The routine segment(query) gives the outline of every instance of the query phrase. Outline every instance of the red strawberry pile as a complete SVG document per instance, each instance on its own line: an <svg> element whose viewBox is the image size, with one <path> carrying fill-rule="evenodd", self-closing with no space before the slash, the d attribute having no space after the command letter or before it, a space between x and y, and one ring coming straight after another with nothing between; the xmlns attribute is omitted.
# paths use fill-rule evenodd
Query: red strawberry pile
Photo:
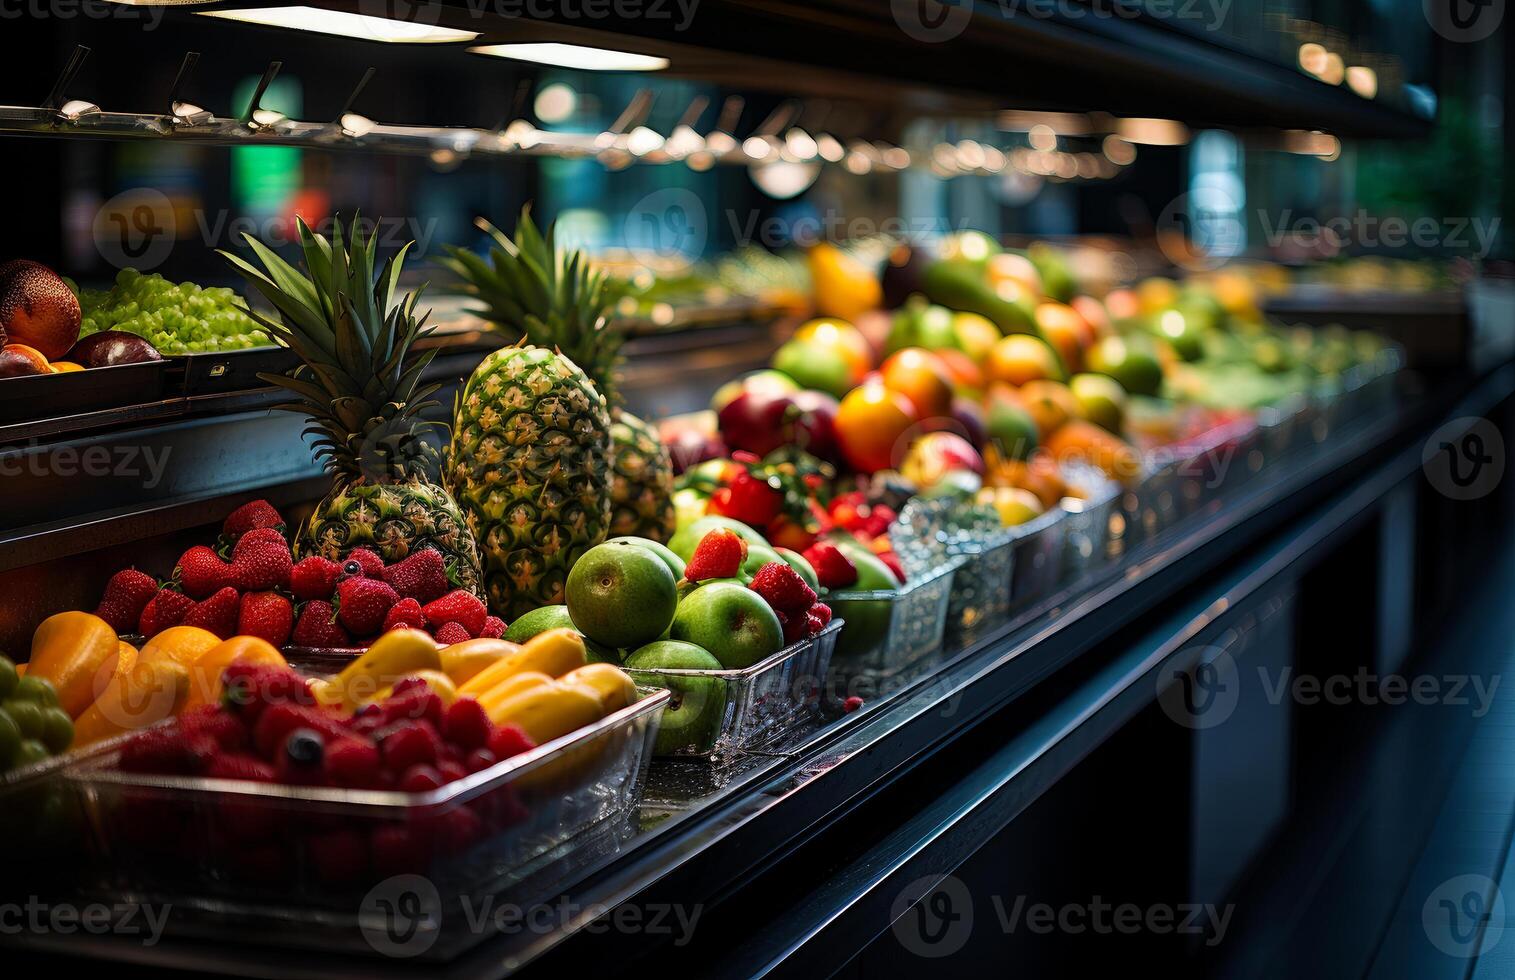
<svg viewBox="0 0 1515 980"><path fill-rule="evenodd" d="M898 515L893 508L880 503L870 504L863 492L854 491L834 496L827 508L827 520L821 522L823 532L834 527L848 531L852 536L869 547L895 574L902 583L906 578L902 564L891 546L888 532Z"/></svg>
<svg viewBox="0 0 1515 980"><path fill-rule="evenodd" d="M759 567L748 586L762 597L774 611L782 627L785 645L793 644L824 629L831 620L831 608L819 601L816 593L793 567L784 562L768 562ZM689 583L737 577L748 554L748 546L742 537L729 529L719 528L709 532L699 541L686 565L685 578Z"/></svg>
<svg viewBox="0 0 1515 980"><path fill-rule="evenodd" d="M142 731L121 746L118 765L122 771L156 775L189 776L318 787L423 793L485 769L534 746L517 726L494 726L476 699L461 698L448 705L418 678L401 679L384 702L367 704L350 713L318 706L306 680L290 668L237 661L223 672L224 699L181 715L175 724ZM517 822L525 815L517 798L501 790L421 819L402 823L342 824L296 817L295 811L233 794L218 795L213 848L253 881L284 881L295 868L302 844L305 862L325 884L345 884L405 872L422 872L434 856L459 853L494 830ZM150 836L172 835L197 824L168 798L156 797L134 803L153 812L131 813L132 824L153 829Z"/></svg>
<svg viewBox="0 0 1515 980"><path fill-rule="evenodd" d="M123 634L136 633L148 638L177 624L201 627L225 639L236 634L258 636L276 646L293 645L320 648L364 647L382 632L401 627L427 630L444 645L478 637L503 637L506 623L489 614L483 602L466 590L453 588L441 553L426 547L389 566L372 550L357 548L339 562L315 555L295 561L284 533L285 521L268 501L257 500L236 509L224 522L217 550L201 544L190 548L178 559L172 577L164 584L136 569L125 569L111 578L96 613Z"/></svg>

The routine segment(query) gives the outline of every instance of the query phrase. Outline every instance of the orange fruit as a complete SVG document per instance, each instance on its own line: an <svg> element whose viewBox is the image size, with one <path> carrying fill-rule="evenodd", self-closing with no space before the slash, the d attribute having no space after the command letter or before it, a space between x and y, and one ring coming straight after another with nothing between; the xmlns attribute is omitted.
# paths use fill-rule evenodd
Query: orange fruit
<svg viewBox="0 0 1515 980"><path fill-rule="evenodd" d="M1019 393L1022 404L1035 423L1043 441L1051 433L1072 419L1080 416L1078 401L1067 386L1057 381L1040 380L1029 382L1022 386Z"/></svg>
<svg viewBox="0 0 1515 980"><path fill-rule="evenodd" d="M880 383L864 383L846 395L841 401L834 424L844 457L854 468L863 472L872 472L890 467L897 451L902 457L906 447L903 443L906 433L918 421L914 407L908 398Z"/></svg>
<svg viewBox="0 0 1515 980"><path fill-rule="evenodd" d="M905 396L913 406L918 419L944 418L950 416L953 393L951 374L934 352L917 347L909 347L896 352L882 363L880 373L884 386Z"/></svg>
<svg viewBox="0 0 1515 980"><path fill-rule="evenodd" d="M1059 379L1063 376L1061 366L1053 350L1045 341L1027 334L1012 334L1001 339L990 352L987 368L990 379L1018 386L1034 380Z"/></svg>
<svg viewBox="0 0 1515 980"><path fill-rule="evenodd" d="M1072 307L1057 303L1049 303L1038 305L1035 314L1036 322L1042 336L1057 352L1065 369L1071 373L1080 370L1083 363L1083 351L1095 341L1094 330Z"/></svg>
<svg viewBox="0 0 1515 980"><path fill-rule="evenodd" d="M1087 295L1075 296L1070 302L1070 305L1090 327L1095 338L1107 335L1111 332L1110 315L1106 308L1099 300Z"/></svg>
<svg viewBox="0 0 1515 980"><path fill-rule="evenodd" d="M1128 320L1137 316L1141 313L1140 303L1135 292L1129 289L1118 289L1112 291L1106 296L1105 305L1110 319L1114 321Z"/></svg>
<svg viewBox="0 0 1515 980"><path fill-rule="evenodd" d="M139 650L138 663L149 663L168 660L181 664L187 668L194 664L202 655L222 642L215 634L198 627L186 626L176 626L162 631L147 641Z"/></svg>
<svg viewBox="0 0 1515 980"><path fill-rule="evenodd" d="M1113 479L1123 482L1130 482L1140 475L1141 465L1140 456L1130 444L1091 422L1075 418L1049 436L1046 447L1053 458L1062 463L1076 463L1095 466Z"/></svg>
<svg viewBox="0 0 1515 980"><path fill-rule="evenodd" d="M946 370L954 386L974 390L983 389L985 380L983 371L971 356L958 349L946 348L934 352L938 360Z"/></svg>
<svg viewBox="0 0 1515 980"><path fill-rule="evenodd" d="M219 702L222 692L222 675L226 667L238 660L271 665L286 665L286 660L276 647L259 637L239 635L217 643L190 663L189 689L184 710L204 704Z"/></svg>

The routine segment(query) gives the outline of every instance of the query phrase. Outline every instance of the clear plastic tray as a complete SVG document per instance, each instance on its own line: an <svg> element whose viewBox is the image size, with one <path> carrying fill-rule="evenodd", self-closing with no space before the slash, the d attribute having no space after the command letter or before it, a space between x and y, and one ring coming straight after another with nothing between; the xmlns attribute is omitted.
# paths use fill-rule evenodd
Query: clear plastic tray
<svg viewBox="0 0 1515 980"><path fill-rule="evenodd" d="M1011 612L1019 612L1055 590L1061 575L1061 561L1064 550L1067 512L1061 507L1052 507L1034 520L1012 528L1012 575L1009 599Z"/></svg>
<svg viewBox="0 0 1515 980"><path fill-rule="evenodd" d="M1089 496L1085 498L1066 497L1060 503L1067 515L1064 521L1062 566L1060 572L1064 581L1075 581L1105 565L1110 559L1111 520L1124 489L1116 482L1105 480L1090 488Z"/></svg>
<svg viewBox="0 0 1515 980"><path fill-rule="evenodd" d="M187 931L263 927L271 941L292 945L339 945L370 953L392 938L393 912L403 902L412 946L401 955L449 956L482 938L489 931L470 927L468 914L505 895L518 904L540 899L532 883L561 875L576 858L600 853L631 835L667 691L651 690L637 702L590 726L427 793L369 791L125 773L114 768L120 742L104 743L69 760L61 775L88 824L75 846L88 851L89 876L80 884L90 895L170 904L174 923ZM386 838L384 857L373 843Z"/></svg>
<svg viewBox="0 0 1515 980"><path fill-rule="evenodd" d="M820 633L794 644L749 667L729 670L641 669L622 667L641 686L667 688L671 678L705 681L704 690L695 689L683 696L675 694L669 710L681 709L688 697L721 698L724 706L704 716L705 704L693 706L704 721L688 734L662 730L654 751L657 756L676 756L718 761L746 751L768 746L796 730L802 722L819 715L832 657L844 624L838 616Z"/></svg>
<svg viewBox="0 0 1515 980"><path fill-rule="evenodd" d="M1015 540L1013 529L1006 528L992 535L983 537L963 537L951 542L948 547L949 553L962 558L963 562L954 575L949 600L947 633L949 637L960 638L996 625L1009 616Z"/></svg>
<svg viewBox="0 0 1515 980"><path fill-rule="evenodd" d="M952 584L963 557L952 557L934 569L898 589L855 592L838 591L822 597L836 617L846 620L836 646L836 658L846 662L849 673L862 670L886 675L907 668L940 648L945 632Z"/></svg>

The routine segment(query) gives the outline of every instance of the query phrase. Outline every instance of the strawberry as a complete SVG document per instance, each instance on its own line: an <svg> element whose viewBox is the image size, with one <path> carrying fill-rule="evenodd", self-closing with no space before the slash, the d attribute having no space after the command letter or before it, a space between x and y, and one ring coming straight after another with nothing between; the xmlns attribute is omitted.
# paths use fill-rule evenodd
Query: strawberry
<svg viewBox="0 0 1515 980"><path fill-rule="evenodd" d="M421 764L433 765L440 756L442 745L441 739L432 725L425 719L403 721L393 726L383 734L380 744L384 767L398 775L413 766Z"/></svg>
<svg viewBox="0 0 1515 980"><path fill-rule="evenodd" d="M143 611L159 589L157 581L151 576L132 568L117 571L108 581L95 614L106 621L119 634L132 633L137 627Z"/></svg>
<svg viewBox="0 0 1515 980"><path fill-rule="evenodd" d="M858 574L855 564L840 551L835 545L828 542L819 542L806 550L803 555L815 571L820 585L828 589L843 589L858 582Z"/></svg>
<svg viewBox="0 0 1515 980"><path fill-rule="evenodd" d="M256 541L235 555L231 567L230 582L243 592L253 592L289 588L293 562L289 546L282 542Z"/></svg>
<svg viewBox="0 0 1515 980"><path fill-rule="evenodd" d="M208 735L215 739L222 750L232 753L246 747L249 734L247 727L240 718L228 712L220 704L205 704L192 709L178 717L179 726L187 732Z"/></svg>
<svg viewBox="0 0 1515 980"><path fill-rule="evenodd" d="M274 768L261 760L249 755L233 752L228 752L213 758L204 774L210 778L229 779L238 779L257 782L273 782L276 777Z"/></svg>
<svg viewBox="0 0 1515 980"><path fill-rule="evenodd" d="M239 659L228 665L222 673L223 690L222 703L226 710L248 724L256 722L263 711L274 704L286 704L311 706L315 703L307 681L292 669L286 666L257 663Z"/></svg>
<svg viewBox="0 0 1515 980"><path fill-rule="evenodd" d="M210 597L195 604L184 615L180 625L200 627L225 640L237 634L240 598L237 590L229 585L219 590Z"/></svg>
<svg viewBox="0 0 1515 980"><path fill-rule="evenodd" d="M347 737L334 740L327 746L324 761L326 781L333 786L364 789L378 788L381 757L378 747L369 739L357 737Z"/></svg>
<svg viewBox="0 0 1515 980"><path fill-rule="evenodd" d="M805 639L808 634L808 613L786 613L775 609L775 613L781 625L784 645L788 646Z"/></svg>
<svg viewBox="0 0 1515 980"><path fill-rule="evenodd" d="M342 625L355 635L365 636L378 632L383 625L387 614L399 601L399 596L393 588L380 580L363 577L352 577L340 582L337 589L337 616Z"/></svg>
<svg viewBox="0 0 1515 980"><path fill-rule="evenodd" d="M241 600L237 628L239 634L260 637L276 647L281 647L288 641L293 625L293 608L289 599L275 592L246 593Z"/></svg>
<svg viewBox="0 0 1515 980"><path fill-rule="evenodd" d="M470 637L477 636L482 628L488 612L483 602L467 590L457 589L423 606L423 612L429 623L443 624L451 622L459 623L468 633Z"/></svg>
<svg viewBox="0 0 1515 980"><path fill-rule="evenodd" d="M304 603L292 634L292 641L295 646L311 648L342 648L352 646L352 637L337 620L332 604L323 600L312 600Z"/></svg>
<svg viewBox="0 0 1515 980"><path fill-rule="evenodd" d="M774 610L785 613L798 620L803 626L805 613L816 600L816 594L794 568L782 561L766 563L758 569L750 585L751 589L763 597Z"/></svg>
<svg viewBox="0 0 1515 980"><path fill-rule="evenodd" d="M159 590L144 608L139 619L137 630L142 636L150 638L160 632L173 626L179 625L186 613L195 605L195 601L185 594L169 588L164 588Z"/></svg>
<svg viewBox="0 0 1515 980"><path fill-rule="evenodd" d="M728 578L736 576L747 556L748 550L747 542L739 535L727 528L719 528L706 533L698 543L685 569L685 578L690 581L702 581L715 578Z"/></svg>
<svg viewBox="0 0 1515 980"><path fill-rule="evenodd" d="M121 746L118 767L121 771L165 775L194 775L203 771L220 748L211 736L185 731L181 726L171 725L142 731Z"/></svg>
<svg viewBox="0 0 1515 980"><path fill-rule="evenodd" d="M493 730L493 726L485 710L477 700L471 697L461 697L444 711L441 732L446 741L462 749L472 750L485 746Z"/></svg>
<svg viewBox="0 0 1515 980"><path fill-rule="evenodd" d="M437 643L446 646L467 641L473 638L462 624L455 622L449 622L442 625L433 635Z"/></svg>
<svg viewBox="0 0 1515 980"><path fill-rule="evenodd" d="M832 618L832 609L824 603L817 602L811 606L807 613L812 623L812 632L817 632L829 624Z"/></svg>
<svg viewBox="0 0 1515 980"><path fill-rule="evenodd" d="M414 597L406 597L397 602L387 613L383 622L382 631L386 632L398 628L409 628L424 630L427 624L420 604Z"/></svg>
<svg viewBox="0 0 1515 980"><path fill-rule="evenodd" d="M507 624L500 618L492 615L486 617L484 623L479 632L479 637L490 638L502 638L507 630Z"/></svg>
<svg viewBox="0 0 1515 980"><path fill-rule="evenodd" d="M371 550L366 548L355 548L344 559L343 563L344 567L350 562L356 562L363 577L382 580L385 566L381 557Z"/></svg>
<svg viewBox="0 0 1515 980"><path fill-rule="evenodd" d="M418 793L425 792L438 788L443 784L444 780L438 769L430 764L419 763L409 767L400 775L397 786L400 791L410 793Z"/></svg>
<svg viewBox="0 0 1515 980"><path fill-rule="evenodd" d="M275 528L282 534L285 529L285 522L276 509L266 500L258 499L242 505L229 514L223 523L222 537L225 542L234 544L241 536L250 531L261 528Z"/></svg>
<svg viewBox="0 0 1515 980"><path fill-rule="evenodd" d="M175 567L173 577L179 584L185 594L195 599L205 599L230 583L230 566L208 546L197 545L187 550L180 558Z"/></svg>
<svg viewBox="0 0 1515 980"><path fill-rule="evenodd" d="M232 549L231 556L233 560L250 551L259 544L269 544L282 546L288 549L288 543L281 532L273 528L259 528L247 532L238 539Z"/></svg>
<svg viewBox="0 0 1515 980"><path fill-rule="evenodd" d="M906 582L906 574L897 553L891 550L878 553L877 557L888 567L900 584Z"/></svg>
<svg viewBox="0 0 1515 980"><path fill-rule="evenodd" d="M341 568L339 564L321 556L313 555L302 559L292 566L290 577L290 588L296 600L330 599L335 591Z"/></svg>
<svg viewBox="0 0 1515 980"><path fill-rule="evenodd" d="M447 575L444 560L441 554L433 548L423 548L399 562L382 568L382 578L403 597L412 598L423 604L428 603L442 596L452 589L452 584Z"/></svg>
<svg viewBox="0 0 1515 980"><path fill-rule="evenodd" d="M505 759L532 749L537 744L516 724L505 724L497 727L489 738L487 747L497 760Z"/></svg>

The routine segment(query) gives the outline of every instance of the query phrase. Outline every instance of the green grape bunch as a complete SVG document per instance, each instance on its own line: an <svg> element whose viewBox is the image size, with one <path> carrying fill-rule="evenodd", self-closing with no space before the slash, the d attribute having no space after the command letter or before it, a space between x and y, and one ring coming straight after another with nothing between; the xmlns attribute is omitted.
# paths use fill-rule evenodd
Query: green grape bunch
<svg viewBox="0 0 1515 980"><path fill-rule="evenodd" d="M181 355L208 352L222 352L274 345L274 340L248 315L245 300L228 287L202 287L191 282L173 283L157 274L145 274L128 267L118 273L114 287L107 291L84 289L78 291L82 314L81 337L105 330L124 331L144 338L165 355Z"/></svg>

